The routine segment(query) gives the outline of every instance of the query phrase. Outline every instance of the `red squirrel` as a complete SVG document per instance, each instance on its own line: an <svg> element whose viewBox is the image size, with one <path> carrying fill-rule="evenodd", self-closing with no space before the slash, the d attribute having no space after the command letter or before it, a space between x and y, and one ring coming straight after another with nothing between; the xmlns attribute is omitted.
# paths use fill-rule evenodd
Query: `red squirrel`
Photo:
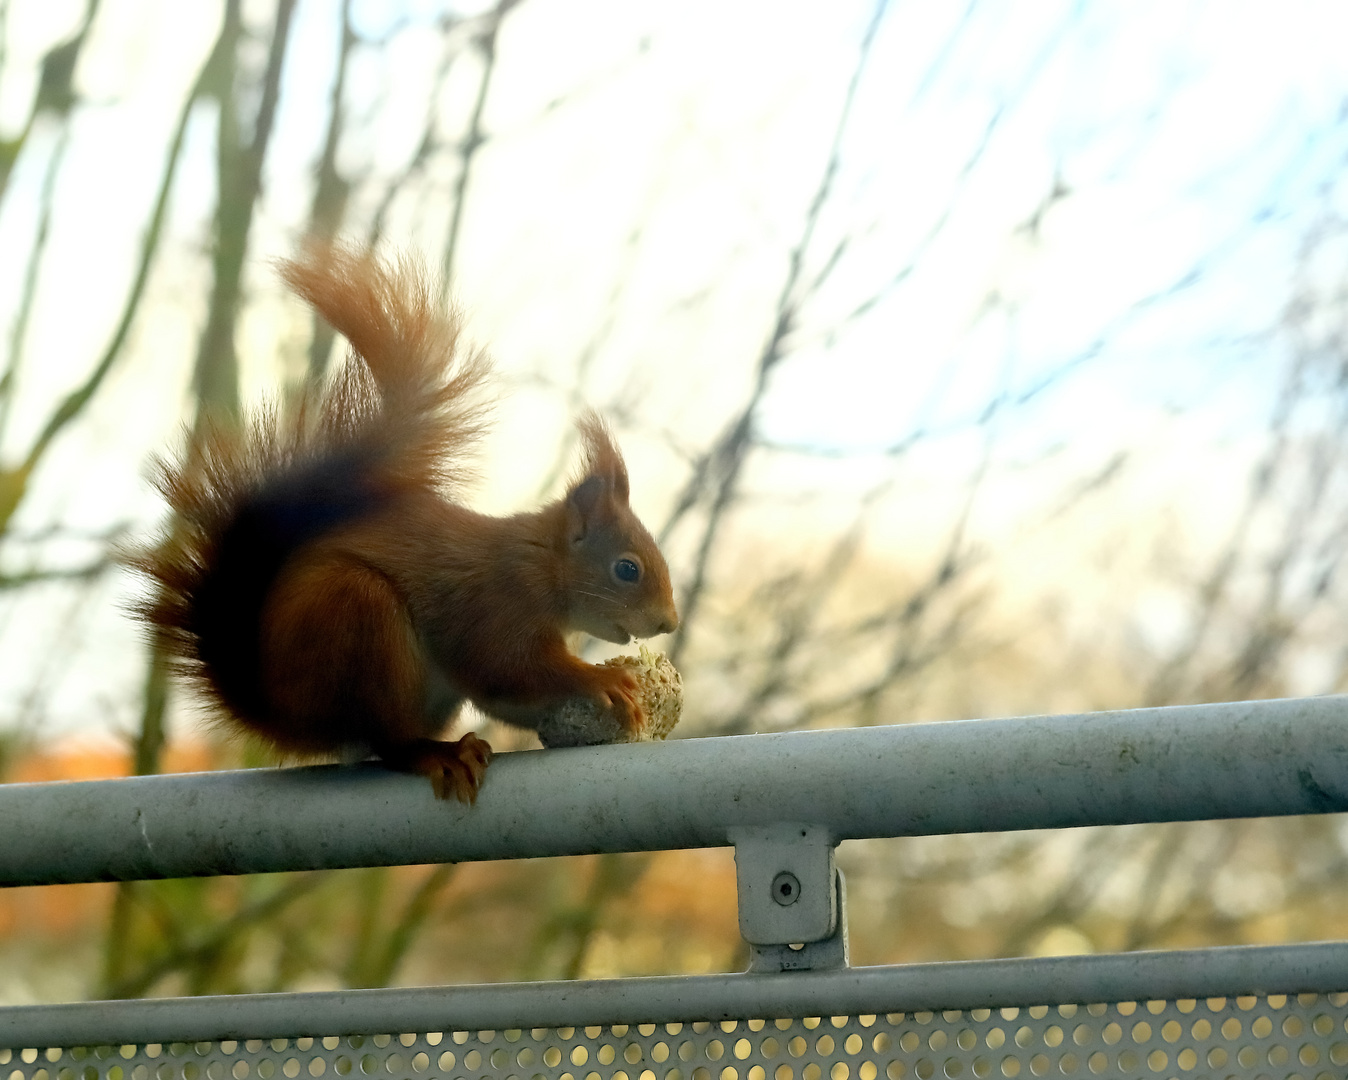
<svg viewBox="0 0 1348 1080"><path fill-rule="evenodd" d="M533 512L497 518L472 511L456 499L469 470L464 455L483 430L485 407L479 401L489 368L483 354L463 349L459 316L440 314L431 282L409 261L393 266L343 246L312 246L279 267L283 280L351 343L350 357L325 390L309 396L289 421L265 409L243 429L207 424L178 463L158 461L156 482L176 516L159 546L132 561L159 586L142 610L165 647L226 719L289 755L375 754L395 768L427 775L438 797L474 802L493 751L472 732L451 743L437 739L466 701L507 724L528 728L567 699L590 698L634 731L643 721L633 676L619 669L585 663L568 649L563 635L578 630L617 644L673 631L679 624L667 567L656 543L629 507L629 479L622 457L602 419L590 412L580 419L583 465L563 496Z"/></svg>

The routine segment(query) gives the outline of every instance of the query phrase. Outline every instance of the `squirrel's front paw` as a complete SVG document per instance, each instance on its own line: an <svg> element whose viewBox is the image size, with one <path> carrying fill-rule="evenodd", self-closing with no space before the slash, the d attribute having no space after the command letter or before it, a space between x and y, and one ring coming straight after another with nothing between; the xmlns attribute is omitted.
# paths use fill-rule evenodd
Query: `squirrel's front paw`
<svg viewBox="0 0 1348 1080"><path fill-rule="evenodd" d="M597 699L601 705L611 709L622 726L629 732L636 733L645 725L645 714L639 699L640 685L636 677L624 669L602 669L611 674Z"/></svg>

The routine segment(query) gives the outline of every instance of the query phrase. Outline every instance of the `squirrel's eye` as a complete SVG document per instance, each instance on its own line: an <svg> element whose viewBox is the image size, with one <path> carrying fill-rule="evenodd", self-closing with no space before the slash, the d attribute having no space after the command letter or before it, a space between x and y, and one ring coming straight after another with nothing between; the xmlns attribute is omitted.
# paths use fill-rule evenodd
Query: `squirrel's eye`
<svg viewBox="0 0 1348 1080"><path fill-rule="evenodd" d="M613 563L612 570L613 576L619 581L626 583L636 583L641 575L641 569L637 562L630 558L620 558Z"/></svg>

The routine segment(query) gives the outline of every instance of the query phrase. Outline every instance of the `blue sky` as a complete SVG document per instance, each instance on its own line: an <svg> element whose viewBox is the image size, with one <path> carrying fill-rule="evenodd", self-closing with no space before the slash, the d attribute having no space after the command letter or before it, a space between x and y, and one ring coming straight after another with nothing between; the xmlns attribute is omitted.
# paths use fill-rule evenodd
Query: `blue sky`
<svg viewBox="0 0 1348 1080"><path fill-rule="evenodd" d="M1243 466L1279 381L1284 350L1277 330L1308 235L1347 209L1347 7L1341 3L891 3L876 38L841 147L840 169L804 263L809 273L847 242L825 285L804 305L802 323L758 415L762 436L775 443L856 455L845 472L788 467L765 485L865 488L877 453L922 426L937 431L906 476L904 517L943 530L951 493L986 449L972 422L999 393L1013 398L1060 368L1068 373L998 423L997 481L983 527L994 534L1124 447L1135 454L1136 488L1101 514L1135 514L1142 489L1214 521L1243 490ZM836 126L872 4L526 2L510 17L486 114L491 140L473 177L455 287L515 395L501 410L484 504L498 509L530 503L573 406L565 388L590 349L580 394L598 406L633 406L629 452L647 513L657 518L681 477L678 452L707 445L743 396ZM2 448L11 455L99 353L117 313L177 106L211 42L217 8L162 0L108 0L78 79L87 101L75 118L26 353L21 398ZM145 528L159 511L143 480L146 459L172 439L187 398L213 187L213 116L195 118L173 203L169 242L126 362L84 430L61 443L24 511L25 529L60 521L91 529L128 516ZM308 206L307 170L321 139L332 69L335 5L302 0L247 281L250 301L239 334L250 398L278 385L300 322L266 267L291 246ZM415 148L440 46L428 21L438 6L360 3L357 25L391 41L356 64L351 91L363 103L340 163L371 182L396 174ZM110 585L96 601L56 712L70 722L135 701L139 643L117 608L126 585ZM25 115L40 56L80 15L76 0L21 0L11 6L0 85L0 134ZM0 216L0 250L26 252L54 131L36 132ZM439 177L396 208L389 239L438 256L448 185ZM0 641L10 655L47 648L63 610L7 614ZM24 263L0 259L0 352L6 351ZM441 100L447 132L463 114L470 66ZM1029 474L1047 454L1061 465Z"/></svg>

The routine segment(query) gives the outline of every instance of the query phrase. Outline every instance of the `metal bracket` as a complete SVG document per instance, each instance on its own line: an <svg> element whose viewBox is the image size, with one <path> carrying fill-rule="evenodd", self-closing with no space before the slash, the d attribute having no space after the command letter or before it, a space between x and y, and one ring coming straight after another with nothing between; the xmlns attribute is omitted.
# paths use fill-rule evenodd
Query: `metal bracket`
<svg viewBox="0 0 1348 1080"><path fill-rule="evenodd" d="M831 937L810 943L756 945L750 943L750 961L748 971L752 973L774 973L790 971L843 969L849 966L849 946L847 932L845 902L845 882L841 871L835 870L835 893L837 913L837 922Z"/></svg>
<svg viewBox="0 0 1348 1080"><path fill-rule="evenodd" d="M782 971L845 967L847 963L844 888L834 860L834 842L828 829L818 826L786 823L769 826L731 829L728 837L736 853L740 932L751 948L751 971Z"/></svg>

